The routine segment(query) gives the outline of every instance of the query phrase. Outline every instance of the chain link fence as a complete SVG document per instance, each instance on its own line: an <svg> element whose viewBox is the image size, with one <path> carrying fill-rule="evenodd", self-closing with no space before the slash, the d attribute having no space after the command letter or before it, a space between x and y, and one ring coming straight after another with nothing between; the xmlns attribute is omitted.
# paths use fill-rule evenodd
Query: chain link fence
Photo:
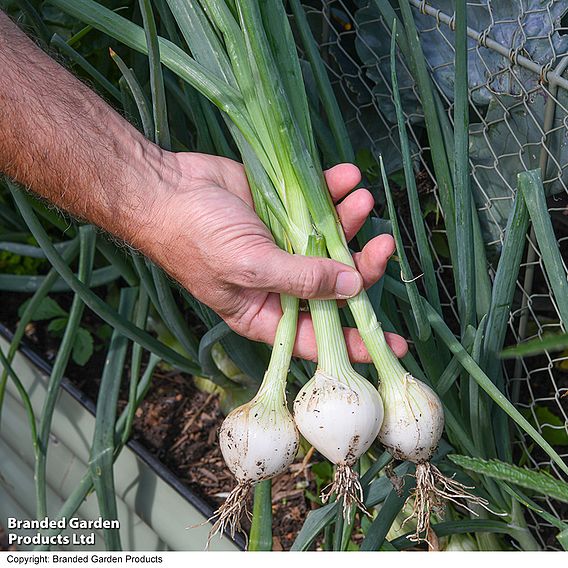
<svg viewBox="0 0 568 568"><path fill-rule="evenodd" d="M514 198L517 172L541 167L558 244L564 259L568 258L568 72L568 2L535 0L481 0L468 3L468 49L470 116L470 156L473 190L485 241L493 259L498 260L506 223ZM360 165L373 164L381 152L391 175L402 169L395 113L391 97L389 55L391 35L378 6L381 0L313 0L305 4L311 26L320 46L343 110ZM564 458L568 458L568 351L518 361L505 367L510 395L526 416L557 449ZM418 93L402 56L398 63L399 86L416 163L418 186L429 213L429 232L444 309L457 318L457 308L444 232L437 228L435 212L440 210L434 176L429 163L429 148L424 145L425 135L424 119ZM555 302L533 232L529 234L509 320L508 345L565 329ZM454 0L410 1L427 63L450 120L453 113L454 41ZM526 465L555 471L552 463L535 452L528 441L521 444ZM545 524L540 517L532 517L535 534L544 547ZM547 500L546 507L554 516L568 520L568 511L559 509L557 503ZM411 225L405 226L405 242L413 242ZM365 172L372 182L374 171Z"/></svg>

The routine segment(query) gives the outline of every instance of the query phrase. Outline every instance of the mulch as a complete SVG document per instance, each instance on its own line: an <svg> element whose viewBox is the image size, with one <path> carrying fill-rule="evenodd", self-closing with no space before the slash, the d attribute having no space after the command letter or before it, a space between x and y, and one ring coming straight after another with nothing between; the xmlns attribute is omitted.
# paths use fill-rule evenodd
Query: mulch
<svg viewBox="0 0 568 568"><path fill-rule="evenodd" d="M178 373L159 372L155 374L153 387L137 411L135 420L133 438L139 441L171 469L181 481L216 507L222 504L227 495L237 483L225 465L218 442L218 432L224 417L220 407L218 395L199 391L191 380ZM275 550L289 550L311 507L311 503L305 496L306 486L315 494L315 485L309 468L302 470L301 459L286 472L273 480L273 546ZM243 525L246 530L250 527L245 519ZM250 496L249 510L252 510L252 496Z"/></svg>

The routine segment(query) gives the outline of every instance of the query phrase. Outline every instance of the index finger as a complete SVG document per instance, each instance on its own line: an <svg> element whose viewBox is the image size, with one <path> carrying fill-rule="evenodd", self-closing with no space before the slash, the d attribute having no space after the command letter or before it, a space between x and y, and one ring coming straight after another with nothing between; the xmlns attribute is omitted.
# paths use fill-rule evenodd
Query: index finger
<svg viewBox="0 0 568 568"><path fill-rule="evenodd" d="M358 167L353 164L347 163L343 163L332 167L324 173L327 184L332 197L333 201L337 202L354 189L361 180L361 173Z"/></svg>

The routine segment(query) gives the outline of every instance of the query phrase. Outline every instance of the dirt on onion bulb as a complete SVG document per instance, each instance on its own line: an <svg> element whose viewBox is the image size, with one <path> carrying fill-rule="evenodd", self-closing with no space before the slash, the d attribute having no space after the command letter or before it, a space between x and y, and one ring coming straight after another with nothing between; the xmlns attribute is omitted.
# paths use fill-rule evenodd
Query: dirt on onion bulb
<svg viewBox="0 0 568 568"><path fill-rule="evenodd" d="M225 502L216 513L218 517L211 534L224 531L227 526L232 537L241 530L240 521L243 513L248 514L246 507L246 500L251 487L258 482L271 478L285 471L295 458L299 445L299 435L291 415L286 406L285 400L276 400L261 391L252 401L233 410L223 422L219 435L220 448L225 462L239 483L230 493Z"/></svg>
<svg viewBox="0 0 568 568"><path fill-rule="evenodd" d="M396 377L382 380L379 389L384 402L385 414L378 438L395 458L410 461L416 464L416 486L408 497L407 503L412 503L412 512L405 522L411 519L416 519L416 532L408 538L415 542L424 541L428 542L430 531L430 516L433 511L442 509L446 500L452 501L475 514L465 503L480 505L487 508L487 501L469 492L471 488L443 475L440 471L430 460L437 447L443 431L444 423L444 415L441 401L434 391L422 382L406 373L400 379Z"/></svg>
<svg viewBox="0 0 568 568"><path fill-rule="evenodd" d="M443 431L444 423L444 415L441 401L431 388L414 378L409 374L405 374L401 380L383 380L378 388L385 404L385 414L379 435L379 439L395 458L420 463L429 460L437 447Z"/></svg>

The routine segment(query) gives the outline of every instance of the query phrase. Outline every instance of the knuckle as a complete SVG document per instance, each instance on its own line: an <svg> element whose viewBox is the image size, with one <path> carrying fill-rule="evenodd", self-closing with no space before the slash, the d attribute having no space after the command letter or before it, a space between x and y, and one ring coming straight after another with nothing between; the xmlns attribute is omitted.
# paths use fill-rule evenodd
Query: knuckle
<svg viewBox="0 0 568 568"><path fill-rule="evenodd" d="M316 296L320 290L321 284L317 267L310 267L303 270L298 274L297 283L297 292L301 298L307 299Z"/></svg>
<svg viewBox="0 0 568 568"><path fill-rule="evenodd" d="M263 267L263 260L259 260L258 255L246 255L239 258L234 264L228 276L232 284L240 286L244 288L260 288L263 286L265 277Z"/></svg>
<svg viewBox="0 0 568 568"><path fill-rule="evenodd" d="M255 281L256 277L256 270L254 264L250 260L245 257L241 257L233 260L229 265L225 264L225 266L220 268L224 273L227 283L243 287L247 287Z"/></svg>
<svg viewBox="0 0 568 568"><path fill-rule="evenodd" d="M247 259L241 259L235 268L235 271L232 277L236 281L235 283L245 287L253 287L258 280L259 272L258 267L256 262L252 262Z"/></svg>

